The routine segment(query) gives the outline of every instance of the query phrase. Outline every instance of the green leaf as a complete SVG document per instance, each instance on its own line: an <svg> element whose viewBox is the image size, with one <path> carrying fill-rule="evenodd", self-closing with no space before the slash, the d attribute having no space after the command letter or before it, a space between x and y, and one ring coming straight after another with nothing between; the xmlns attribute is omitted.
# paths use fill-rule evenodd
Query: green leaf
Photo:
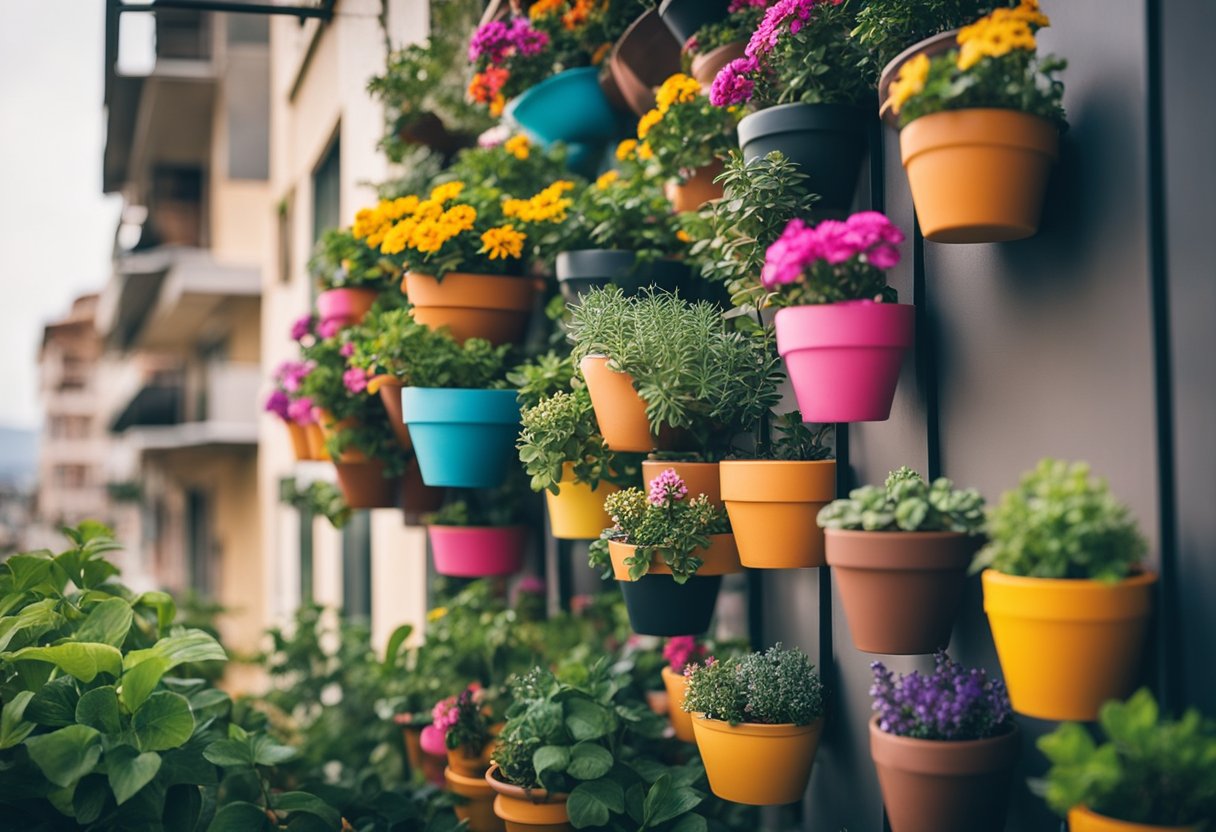
<svg viewBox="0 0 1216 832"><path fill-rule="evenodd" d="M53 783L65 788L75 785L80 778L89 773L96 767L102 752L100 734L93 728L82 725L71 725L47 734L31 737L25 741L30 757L46 777Z"/></svg>
<svg viewBox="0 0 1216 832"><path fill-rule="evenodd" d="M13 652L0 655L0 657L9 661L40 661L52 663L62 671L84 682L91 682L100 672L116 677L122 672L122 654L118 649L108 644L94 643L66 643L57 645L42 647L29 647Z"/></svg>
<svg viewBox="0 0 1216 832"><path fill-rule="evenodd" d="M151 607L156 611L158 628L162 632L168 629L172 624L176 616L176 608L172 596L166 593L158 591L150 591L141 594L135 601L135 605Z"/></svg>
<svg viewBox="0 0 1216 832"><path fill-rule="evenodd" d="M195 722L188 701L182 695L166 691L158 691L149 696L132 717L132 727L139 748L144 751L159 751L178 747L188 741L194 730Z"/></svg>
<svg viewBox="0 0 1216 832"><path fill-rule="evenodd" d="M194 785L174 785L167 790L163 814L163 829L185 832L193 832L197 826L202 810L202 793L199 787Z"/></svg>
<svg viewBox="0 0 1216 832"><path fill-rule="evenodd" d="M44 726L59 727L73 724L77 721L75 713L79 697L75 680L69 676L63 676L50 681L38 689L25 712L25 718Z"/></svg>
<svg viewBox="0 0 1216 832"><path fill-rule="evenodd" d="M560 773L566 771L571 761L571 754L568 748L561 746L543 746L535 751L533 755L533 766L538 776L543 778L546 773Z"/></svg>
<svg viewBox="0 0 1216 832"><path fill-rule="evenodd" d="M247 766L251 768L254 764L253 750L248 742L231 739L223 739L210 743L202 754L208 761L217 766L228 768Z"/></svg>
<svg viewBox="0 0 1216 832"><path fill-rule="evenodd" d="M677 820L668 832L707 832L708 826L706 819L702 816L694 813L684 814L679 820Z"/></svg>
<svg viewBox="0 0 1216 832"><path fill-rule="evenodd" d="M264 734L252 735L250 740L254 762L258 765L267 766L274 766L295 758L298 752L292 747L276 743L268 736Z"/></svg>
<svg viewBox="0 0 1216 832"><path fill-rule="evenodd" d="M611 752L603 746L590 742L580 742L574 746L570 753L569 766L565 769L570 776L580 780L594 780L606 775L612 768L614 760Z"/></svg>
<svg viewBox="0 0 1216 832"><path fill-rule="evenodd" d="M122 598L111 598L98 603L93 607L75 635L76 640L82 642L98 642L116 647L121 647L133 621L133 612L129 603Z"/></svg>
<svg viewBox="0 0 1216 832"><path fill-rule="evenodd" d="M206 832L263 832L270 829L269 820L263 809L255 804L246 802L233 802L222 807L216 814Z"/></svg>
<svg viewBox="0 0 1216 832"><path fill-rule="evenodd" d="M571 791L567 803L567 809L571 824L578 829L603 826L607 825L611 813L624 813L624 794L620 785L612 780L602 779L582 782Z"/></svg>
<svg viewBox="0 0 1216 832"><path fill-rule="evenodd" d="M319 797L305 792L287 792L275 797L273 803L275 810L279 812L301 812L312 815L322 820L332 829L338 829L341 825L342 818L339 812Z"/></svg>
<svg viewBox="0 0 1216 832"><path fill-rule="evenodd" d="M17 644L27 644L31 641L54 629L62 623L64 617L56 610L57 600L52 597L29 604L14 615L0 619L0 651L8 649L19 635L24 636ZM22 595L14 595L10 598L19 600Z"/></svg>
<svg viewBox="0 0 1216 832"><path fill-rule="evenodd" d="M122 730L122 726L117 691L113 685L107 685L87 691L80 698L75 711L75 721L92 727L104 734L119 734Z"/></svg>
<svg viewBox="0 0 1216 832"><path fill-rule="evenodd" d="M691 788L675 786L669 775L665 775L657 780L647 793L643 806L644 824L654 827L673 819L691 810L701 803L703 797Z"/></svg>
<svg viewBox="0 0 1216 832"><path fill-rule="evenodd" d="M402 647L413 632L413 625L407 624L403 624L396 628L391 635L386 646L383 666L385 670L391 670L395 665L397 659Z"/></svg>
<svg viewBox="0 0 1216 832"><path fill-rule="evenodd" d="M12 576L13 583L9 591L14 594L21 593L47 582L51 575L51 570L53 563L50 552L42 552L14 554L4 561L4 565Z"/></svg>
<svg viewBox="0 0 1216 832"><path fill-rule="evenodd" d="M136 711L166 673L185 662L224 661L227 657L223 649L213 637L200 630L188 630L162 639L150 648L132 651L124 658L121 699L131 712Z"/></svg>
<svg viewBox="0 0 1216 832"><path fill-rule="evenodd" d="M94 823L101 816L110 795L110 790L103 775L99 774L90 774L81 779L77 784L72 794L72 806L77 824L81 825Z"/></svg>
<svg viewBox="0 0 1216 832"><path fill-rule="evenodd" d="M5 704L0 712L0 750L10 748L22 742L36 728L35 723L24 719L24 713L29 702L34 695L33 691L21 691Z"/></svg>
<svg viewBox="0 0 1216 832"><path fill-rule="evenodd" d="M117 804L121 805L133 796L156 776L161 767L162 761L160 755L154 752L140 752L130 746L120 744L106 752L105 758L108 780Z"/></svg>
<svg viewBox="0 0 1216 832"><path fill-rule="evenodd" d="M565 725L576 741L593 740L607 735L613 729L614 715L610 710L589 699L583 698L571 698L563 703Z"/></svg>

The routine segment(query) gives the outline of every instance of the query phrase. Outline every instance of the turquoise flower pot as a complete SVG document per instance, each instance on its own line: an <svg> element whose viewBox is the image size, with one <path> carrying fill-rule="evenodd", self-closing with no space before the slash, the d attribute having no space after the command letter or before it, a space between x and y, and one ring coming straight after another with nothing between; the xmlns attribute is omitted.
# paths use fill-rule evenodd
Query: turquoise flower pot
<svg viewBox="0 0 1216 832"><path fill-rule="evenodd" d="M429 487L489 488L499 486L508 473L511 465L518 464L515 445L520 419L520 411L514 390L418 388L409 386L401 391L403 421L408 426L423 481Z"/></svg>
<svg viewBox="0 0 1216 832"><path fill-rule="evenodd" d="M545 144L560 141L573 145L602 143L615 136L619 128L616 117L599 83L599 68L586 67L563 71L544 80L510 101L505 109L505 115L516 122L535 139Z"/></svg>

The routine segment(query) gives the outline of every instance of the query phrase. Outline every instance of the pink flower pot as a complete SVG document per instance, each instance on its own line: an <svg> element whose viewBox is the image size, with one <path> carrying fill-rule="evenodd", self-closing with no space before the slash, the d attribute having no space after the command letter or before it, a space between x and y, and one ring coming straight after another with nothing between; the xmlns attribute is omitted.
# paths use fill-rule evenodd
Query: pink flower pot
<svg viewBox="0 0 1216 832"><path fill-rule="evenodd" d="M803 418L808 422L833 423L886 420L889 416L904 354L914 343L914 309L913 305L882 303L864 300L821 305L798 306L782 309L776 315L777 349L784 359Z"/></svg>
<svg viewBox="0 0 1216 832"><path fill-rule="evenodd" d="M446 758L447 750L444 731L432 725L428 725L422 729L420 740L422 749L424 753L434 756L440 756Z"/></svg>
<svg viewBox="0 0 1216 832"><path fill-rule="evenodd" d="M526 530L522 526L482 527L432 526L427 527L436 571L445 576L470 578L509 575L521 570Z"/></svg>
<svg viewBox="0 0 1216 832"><path fill-rule="evenodd" d="M320 293L316 299L317 313L322 322L335 321L344 327L360 323L379 295L375 289L358 287L331 289Z"/></svg>

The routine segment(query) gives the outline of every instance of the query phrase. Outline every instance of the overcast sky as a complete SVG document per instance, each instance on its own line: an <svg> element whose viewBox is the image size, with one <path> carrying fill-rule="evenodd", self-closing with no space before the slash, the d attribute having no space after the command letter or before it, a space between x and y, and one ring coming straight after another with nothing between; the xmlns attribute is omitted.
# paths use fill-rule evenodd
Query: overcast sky
<svg viewBox="0 0 1216 832"><path fill-rule="evenodd" d="M104 0L0 0L0 223L0 384L0 426L37 427L40 422L35 361L43 324L66 313L74 296L101 288L108 275L109 259L119 211L119 198L101 194L101 167L104 130L103 103Z"/></svg>

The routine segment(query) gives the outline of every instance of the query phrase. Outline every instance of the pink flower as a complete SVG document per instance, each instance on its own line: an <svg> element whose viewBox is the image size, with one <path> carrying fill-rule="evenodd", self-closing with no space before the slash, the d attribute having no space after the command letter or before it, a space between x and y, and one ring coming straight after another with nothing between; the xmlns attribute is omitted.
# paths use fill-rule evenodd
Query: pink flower
<svg viewBox="0 0 1216 832"><path fill-rule="evenodd" d="M743 103L751 99L755 89L755 81L749 75L758 70L758 62L751 56L733 60L719 71L712 84L710 92L710 102L715 106L731 106Z"/></svg>
<svg viewBox="0 0 1216 832"><path fill-rule="evenodd" d="M290 420L288 415L291 402L285 391L276 389L268 397L264 406L265 411L273 414L285 421Z"/></svg>
<svg viewBox="0 0 1216 832"><path fill-rule="evenodd" d="M310 361L288 361L280 365L276 372L276 378L284 390L290 393L298 391L303 381L313 371L315 364Z"/></svg>
<svg viewBox="0 0 1216 832"><path fill-rule="evenodd" d="M313 315L309 314L297 319L292 325L290 333L292 339L298 342L301 341L313 332L316 321Z"/></svg>
<svg viewBox="0 0 1216 832"><path fill-rule="evenodd" d="M314 413L314 401L309 397L305 396L298 399L293 400L288 407L288 416L289 420L297 424L305 425L314 424L316 420Z"/></svg>
<svg viewBox="0 0 1216 832"><path fill-rule="evenodd" d="M679 476L674 469L668 468L663 471L650 482L649 487L648 501L654 506L665 506L682 499L687 495L688 490L683 480Z"/></svg>
<svg viewBox="0 0 1216 832"><path fill-rule="evenodd" d="M453 695L436 703L432 709L432 724L435 729L445 734L450 727L456 723L458 716L456 705L457 698Z"/></svg>
<svg viewBox="0 0 1216 832"><path fill-rule="evenodd" d="M781 235L766 251L765 264L761 273L761 284L769 290L800 281L806 272L819 263L835 266L855 261L885 272L899 263L900 256L897 245L904 240L903 232L880 212L868 211L854 214L845 221L825 220L811 228L799 219L791 220Z"/></svg>
<svg viewBox="0 0 1216 832"><path fill-rule="evenodd" d="M771 290L777 286L793 283L800 279L806 262L813 256L812 252L817 246L817 238L813 231L801 220L796 218L789 222L779 238L767 249L765 264L761 274L761 284Z"/></svg>
<svg viewBox="0 0 1216 832"><path fill-rule="evenodd" d="M343 328L343 320L340 318L330 318L322 321L317 328L317 335L322 339L328 339L337 335Z"/></svg>
<svg viewBox="0 0 1216 832"><path fill-rule="evenodd" d="M663 648L663 657L674 672L683 673L686 668L700 659L706 653L706 647L697 643L695 636L676 636L668 639Z"/></svg>
<svg viewBox="0 0 1216 832"><path fill-rule="evenodd" d="M355 353L355 344L350 342L342 344L339 350L341 357L349 358Z"/></svg>
<svg viewBox="0 0 1216 832"><path fill-rule="evenodd" d="M367 387L367 377L363 370L356 368L349 368L343 374L343 383L347 391L352 394L358 394L364 392Z"/></svg>
<svg viewBox="0 0 1216 832"><path fill-rule="evenodd" d="M866 255L867 262L874 267L884 271L892 268L898 264L900 260L899 250L894 246L885 244L874 247Z"/></svg>

